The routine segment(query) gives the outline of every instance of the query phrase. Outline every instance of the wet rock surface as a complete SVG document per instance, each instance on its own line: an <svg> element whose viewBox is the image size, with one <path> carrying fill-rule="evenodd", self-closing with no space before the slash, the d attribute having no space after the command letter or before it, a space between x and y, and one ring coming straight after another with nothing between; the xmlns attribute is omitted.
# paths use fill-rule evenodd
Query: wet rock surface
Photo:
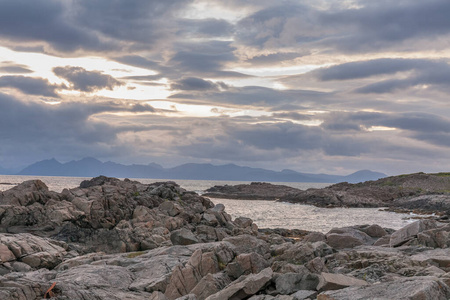
<svg viewBox="0 0 450 300"><path fill-rule="evenodd" d="M51 192L41 181L28 181L0 194L0 300L42 299L51 286L54 299L147 299L158 300L251 299L255 300L276 299L450 299L450 224L432 220L419 220L397 231L372 224L333 229L325 234L300 230L272 229L261 230L249 218L230 218L222 204L215 205L208 199L183 189L173 182L143 184L134 181L103 177L98 177L81 184L79 188L65 190L61 193Z"/></svg>

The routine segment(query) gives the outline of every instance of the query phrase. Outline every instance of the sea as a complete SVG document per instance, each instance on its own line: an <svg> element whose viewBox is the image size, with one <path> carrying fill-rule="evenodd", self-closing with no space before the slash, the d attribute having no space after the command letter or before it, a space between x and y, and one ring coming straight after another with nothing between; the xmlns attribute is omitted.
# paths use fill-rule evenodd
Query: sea
<svg viewBox="0 0 450 300"><path fill-rule="evenodd" d="M299 229L326 233L333 228L357 225L376 224L386 228L399 229L415 221L418 216L412 213L397 213L385 211L381 208L320 208L308 205L286 203L267 200L241 200L210 198L216 204L220 203L225 205L225 209L233 218L242 217L250 218L261 228L276 228ZM92 179L88 177L68 177L0 175L0 192L9 189L27 180L40 179L53 191L60 192L65 188L74 188L79 186L82 181ZM186 190L194 191L201 195L207 189L216 185L233 185L251 183L244 181L189 180L174 180L152 179L131 179L146 184L155 182L174 181ZM280 182L269 182L275 184L280 184L304 190L310 188L321 188L331 185L326 183Z"/></svg>

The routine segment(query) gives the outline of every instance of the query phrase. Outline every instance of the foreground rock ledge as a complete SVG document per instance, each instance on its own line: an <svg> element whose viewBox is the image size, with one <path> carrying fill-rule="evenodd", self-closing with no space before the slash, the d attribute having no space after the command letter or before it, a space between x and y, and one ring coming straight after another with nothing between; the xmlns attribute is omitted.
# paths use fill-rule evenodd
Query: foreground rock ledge
<svg viewBox="0 0 450 300"><path fill-rule="evenodd" d="M373 224L333 229L326 234L315 232L276 230L261 230L248 218L231 219L221 204L214 205L210 200L183 189L173 182L143 184L134 181L103 177L98 177L82 183L80 187L57 193L51 191L39 180L25 182L0 194L0 300L42 299L49 288L56 283L52 291L53 299L146 299L157 300L250 299L254 300L277 299L293 300L304 299L450 299L450 225L430 220L421 220L396 231ZM297 234L295 239L288 237Z"/></svg>

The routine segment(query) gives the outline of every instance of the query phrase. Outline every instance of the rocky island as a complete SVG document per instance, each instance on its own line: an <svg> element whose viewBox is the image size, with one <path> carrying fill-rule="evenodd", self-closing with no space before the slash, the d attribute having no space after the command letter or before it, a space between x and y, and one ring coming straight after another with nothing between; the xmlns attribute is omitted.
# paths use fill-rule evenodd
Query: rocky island
<svg viewBox="0 0 450 300"><path fill-rule="evenodd" d="M144 184L134 181L103 177L98 177L82 182L78 188L64 190L60 193L49 191L46 185L39 180L27 181L0 194L0 299L17 300L50 298L55 299L87 300L94 299L206 300L249 299L254 300L347 299L450 299L450 224L435 220L420 220L396 231L373 224L333 229L326 234L296 230L268 229L262 230L250 219L241 217L233 220L226 212L224 206L181 188L174 182ZM409 197L427 197L427 191L411 193L407 190L405 195ZM425 200L416 198L412 203L417 206ZM374 199L365 201L362 205L374 204Z"/></svg>

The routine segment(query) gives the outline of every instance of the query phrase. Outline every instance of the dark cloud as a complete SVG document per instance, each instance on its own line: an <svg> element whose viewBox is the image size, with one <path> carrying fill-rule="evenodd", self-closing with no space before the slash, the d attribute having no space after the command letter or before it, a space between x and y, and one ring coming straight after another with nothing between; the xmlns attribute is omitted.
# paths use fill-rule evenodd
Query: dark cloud
<svg viewBox="0 0 450 300"><path fill-rule="evenodd" d="M236 38L241 44L267 49L272 49L295 46L321 39L323 32L320 27L321 26L317 19L317 13L312 8L297 2L280 2L266 7L240 20L237 26L237 31Z"/></svg>
<svg viewBox="0 0 450 300"><path fill-rule="evenodd" d="M407 71L421 67L431 65L435 66L436 64L424 60L414 59L398 59L384 58L382 59L378 59L366 61L360 61L347 63L324 68L314 71L319 79L324 81L335 80L343 80L358 79L381 75L394 74L398 72Z"/></svg>
<svg viewBox="0 0 450 300"><path fill-rule="evenodd" d="M199 78L193 77L187 77L173 83L170 87L173 90L197 91L214 90L219 90L219 88L227 88L227 86L222 82L217 83Z"/></svg>
<svg viewBox="0 0 450 300"><path fill-rule="evenodd" d="M206 100L215 103L224 103L242 105L247 105L262 106L269 108L285 104L294 105L298 106L315 104L316 106L330 101L328 93L319 92L304 90L279 90L258 86L248 86L244 87L231 87L226 90L217 92L212 91L199 94L192 94L185 92L172 95L170 98L176 98L193 99Z"/></svg>
<svg viewBox="0 0 450 300"><path fill-rule="evenodd" d="M0 76L0 87L9 88L13 88L17 89L26 94L32 95L36 95L50 97L59 97L55 91L61 87L56 85L51 84L47 79L40 78L36 78L21 76Z"/></svg>
<svg viewBox="0 0 450 300"><path fill-rule="evenodd" d="M1 156L16 164L29 163L52 157L63 157L69 159L77 159L89 153L93 156L101 158L110 155L119 156L132 151L126 144L120 140L120 135L129 132L135 133L144 130L148 130L146 126L120 121L112 123L98 117L98 115L112 112L153 112L154 110L150 105L131 102L104 101L100 102L91 101L79 102L64 101L57 105L50 105L40 101L23 101L5 94L0 94L0 135L3 141L9 141L4 143L0 150ZM147 113L146 120L150 119Z"/></svg>
<svg viewBox="0 0 450 300"><path fill-rule="evenodd" d="M59 67L53 68L53 72L58 76L67 80L71 85L71 89L87 92L92 92L103 89L107 89L111 90L115 87L123 85L123 83L117 80L113 77L109 75L105 75L98 71L87 71L86 69L79 67L75 67L67 66L65 67Z"/></svg>
<svg viewBox="0 0 450 300"><path fill-rule="evenodd" d="M158 70L158 71L162 69L161 65L157 62L153 61L141 56L137 55L124 55L126 56L122 56L113 58L114 60L119 62L125 64L141 68L143 68L151 70Z"/></svg>
<svg viewBox="0 0 450 300"><path fill-rule="evenodd" d="M63 2L54 0L38 0L30 2L25 0L10 1L6 0L2 0L0 14L0 37L17 42L44 42L50 45L58 51L69 52L75 51L81 49L96 50L104 50L112 45L102 44L97 35L88 30L84 30L78 26L71 23L67 13L67 6Z"/></svg>
<svg viewBox="0 0 450 300"><path fill-rule="evenodd" d="M447 138L450 131L450 119L434 114L413 112L403 113L371 113L367 112L345 113L338 113L336 112L326 115L321 127L327 130L348 132L351 130L363 132L369 130L374 127L384 127L399 130L404 137L438 146L449 146Z"/></svg>
<svg viewBox="0 0 450 300"><path fill-rule="evenodd" d="M187 36L196 37L229 37L233 34L234 26L230 23L225 20L209 18L207 19L183 19L178 21L178 29L179 27L178 35L183 37Z"/></svg>
<svg viewBox="0 0 450 300"><path fill-rule="evenodd" d="M172 56L169 62L169 66L177 68L178 70L188 74L211 74L211 75L223 73L224 64L232 62L237 62L238 60L234 53L235 48L231 45L231 42L225 41L210 41L208 42L198 43L180 44L176 47L181 49ZM236 72L227 72L231 75L241 76L243 75Z"/></svg>
<svg viewBox="0 0 450 300"><path fill-rule="evenodd" d="M28 74L34 72L28 68L28 66L12 63L13 62L9 62L5 61L7 62L1 62L0 65L0 71L1 73L18 74Z"/></svg>
<svg viewBox="0 0 450 300"><path fill-rule="evenodd" d="M296 120L300 120L304 121L305 120L309 120L313 119L313 115L309 114L303 114L295 112L287 112L283 113L275 113L271 115L276 118L287 119Z"/></svg>
<svg viewBox="0 0 450 300"><path fill-rule="evenodd" d="M131 1L113 0L94 0L90 1L74 0L75 18L78 24L83 25L91 30L94 30L108 37L123 41L131 41L139 43L144 43L150 46L160 40L170 36L174 26L172 22L175 13L184 9L186 4L190 4L191 0L168 0L164 1L152 0L135 0Z"/></svg>
<svg viewBox="0 0 450 300"><path fill-rule="evenodd" d="M443 0L437 0L422 2L411 0L398 1L394 3L386 1L366 1L358 2L363 6L359 8L349 9L333 12L326 12L321 15L320 22L326 26L335 27L341 34L345 32L346 36L337 36L327 41L327 44L336 46L339 49L350 52L361 51L369 51L373 52L388 47L396 47L404 49L408 49L409 45L403 44L403 41L415 39L431 40L441 35L445 35L450 33L450 21L447 14L450 10L450 2ZM422 43L420 46L427 49L433 49L438 44Z"/></svg>
<svg viewBox="0 0 450 300"><path fill-rule="evenodd" d="M426 85L433 85L447 91L448 89L447 84L450 79L450 66L446 60L408 59L377 59L373 60L353 62L320 69L312 72L310 72L323 81L340 80L357 80L370 78L375 81L371 83L355 89L356 93L391 93L397 90ZM392 78L376 81L378 78L386 78L386 76L395 76ZM408 72L400 76L396 76L401 72Z"/></svg>
<svg viewBox="0 0 450 300"><path fill-rule="evenodd" d="M281 52L279 53L274 53L262 55L255 56L251 58L246 60L246 62L250 63L253 65L273 65L277 64L281 62L292 60L296 58L301 57L311 53L307 52L302 53L300 52Z"/></svg>

